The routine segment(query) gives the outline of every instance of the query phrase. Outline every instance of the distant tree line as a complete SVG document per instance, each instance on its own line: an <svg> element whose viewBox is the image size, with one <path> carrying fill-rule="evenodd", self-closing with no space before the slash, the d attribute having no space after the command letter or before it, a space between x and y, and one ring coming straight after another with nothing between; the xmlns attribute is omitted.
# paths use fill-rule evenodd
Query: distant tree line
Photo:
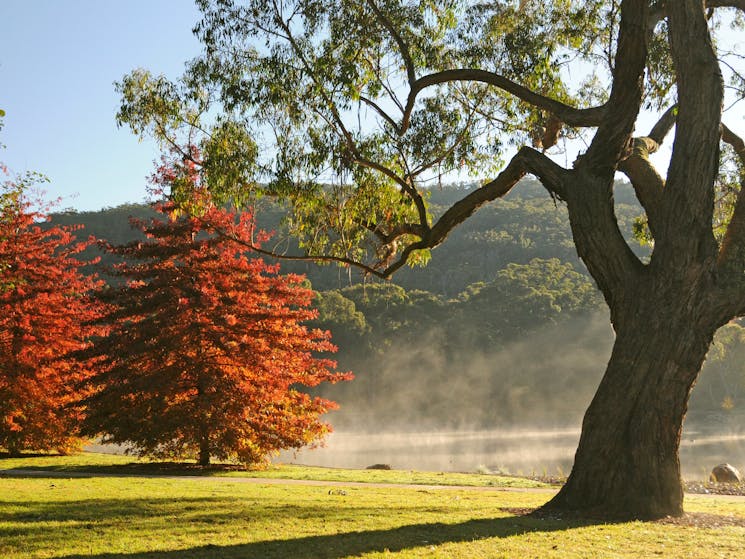
<svg viewBox="0 0 745 559"><path fill-rule="evenodd" d="M374 419L377 424L388 428L450 426L577 424L593 393L613 339L599 293L577 257L565 209L542 196L539 183L529 181L505 199L487 205L453 233L447 242L434 251L426 270L415 268L402 269L390 283L363 277L357 270L308 262L282 261L282 272L304 273L316 292L315 304L320 314L314 325L332 331L340 369L355 371L355 382L324 387L320 392L342 404L333 421L340 427L361 428ZM692 398L690 417L719 422L745 410L745 367L739 356L745 349L745 329L734 323L721 330ZM142 235L129 226L128 217L151 218L154 211L146 205L133 204L94 212L54 214L54 224L84 223L85 232L120 245ZM649 249L633 237L641 213L629 185L618 184L615 201L621 229L638 255L644 258ZM257 208L258 223L265 230L282 232L283 209L267 201ZM441 211L474 185L465 184L431 190L432 211ZM103 266L116 263L115 255L99 253L93 246L84 255L101 258ZM280 232L267 244L283 242ZM288 252L297 248L287 243Z"/></svg>

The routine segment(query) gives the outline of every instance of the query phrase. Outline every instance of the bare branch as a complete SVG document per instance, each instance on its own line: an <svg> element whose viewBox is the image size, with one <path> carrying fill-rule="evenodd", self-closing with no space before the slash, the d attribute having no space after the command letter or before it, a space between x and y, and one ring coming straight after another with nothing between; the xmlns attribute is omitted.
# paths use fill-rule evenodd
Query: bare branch
<svg viewBox="0 0 745 559"><path fill-rule="evenodd" d="M649 160L649 155L657 151L666 136L674 125L677 106L672 106L664 113L653 127L648 136L634 139L629 156L619 163L618 170L627 175L631 182L639 201L647 214L649 227L654 237L661 222L661 211L662 195L665 181L659 174Z"/></svg>
<svg viewBox="0 0 745 559"><path fill-rule="evenodd" d="M654 141L658 146L662 144L665 138L675 124L677 116L677 105L673 105L664 113L653 127L647 137Z"/></svg>
<svg viewBox="0 0 745 559"><path fill-rule="evenodd" d="M368 4L375 14L381 23L391 35L398 46L402 58L406 69L407 77L410 85L416 81L416 76L414 64L407 44L402 37L389 18L382 13L373 0L368 0Z"/></svg>
<svg viewBox="0 0 745 559"><path fill-rule="evenodd" d="M459 81L476 82L494 86L514 95L529 104L549 111L565 123L571 126L598 126L602 121L605 111L605 106L582 109L572 107L554 99L541 95L498 74L480 69L452 69L430 74L418 79L412 84L399 131L402 136L409 127L411 115L418 95L426 88L446 83Z"/></svg>
<svg viewBox="0 0 745 559"><path fill-rule="evenodd" d="M399 128L395 120L375 102L363 96L360 96L360 100L365 104L370 107L380 116L391 126L395 129Z"/></svg>
<svg viewBox="0 0 745 559"><path fill-rule="evenodd" d="M742 162L745 164L745 141L731 130L724 123L720 124L723 142L730 144Z"/></svg>

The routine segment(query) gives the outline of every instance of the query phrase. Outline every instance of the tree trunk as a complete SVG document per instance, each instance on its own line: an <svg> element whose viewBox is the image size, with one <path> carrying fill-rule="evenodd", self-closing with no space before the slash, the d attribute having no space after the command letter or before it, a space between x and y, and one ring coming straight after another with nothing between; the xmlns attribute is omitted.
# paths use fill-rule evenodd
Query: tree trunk
<svg viewBox="0 0 745 559"><path fill-rule="evenodd" d="M210 466L210 452L209 437L203 437L200 442L200 450L199 455L198 462L200 466Z"/></svg>
<svg viewBox="0 0 745 559"><path fill-rule="evenodd" d="M210 439L209 416L210 403L207 398L206 392L206 388L207 383L203 372L200 372L197 377L197 396L196 400L198 419L198 428L199 450L198 462L200 466L210 466ZM201 344L198 349L198 357L200 364L203 359L203 354Z"/></svg>
<svg viewBox="0 0 745 559"><path fill-rule="evenodd" d="M685 308L684 299L665 299L669 302L636 307L636 311L621 314L616 321L616 340L605 375L585 416L574 465L566 484L544 508L581 511L586 514L599 513L627 518L649 519L682 515L683 494L678 451L688 399L717 327L692 317L690 308Z"/></svg>

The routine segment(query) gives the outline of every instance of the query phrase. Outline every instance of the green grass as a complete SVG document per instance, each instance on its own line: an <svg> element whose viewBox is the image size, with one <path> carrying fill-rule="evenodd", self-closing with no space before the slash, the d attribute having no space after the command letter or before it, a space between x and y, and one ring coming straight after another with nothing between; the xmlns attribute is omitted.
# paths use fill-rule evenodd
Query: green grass
<svg viewBox="0 0 745 559"><path fill-rule="evenodd" d="M345 486L343 481L320 486L245 483L238 479L130 477L3 477L2 468L43 466L47 460L57 461L55 468L74 467L76 459L87 461L86 467L123 465L119 458L84 455L80 457L0 460L0 556L4 559L62 558L135 559L272 559L412 558L416 557L461 559L500 558L745 557L745 527L701 528L637 522L603 523L573 519L543 519L515 514L515 509L538 507L552 495L549 491L500 491L494 488L446 489L361 486ZM745 501L732 498L689 496L685 504L690 511L745 519Z"/></svg>
<svg viewBox="0 0 745 559"><path fill-rule="evenodd" d="M256 477L270 479L290 479L344 482L392 483L397 484L486 486L533 488L547 487L547 484L525 478L484 474L429 472L402 470L352 470L280 464L271 466L263 470L226 470L219 467L204 470L193 465L139 460L128 456L88 453L69 456L39 456L19 458L8 458L0 460L0 471L8 469L25 469L60 472L85 472L115 474L146 474L239 477Z"/></svg>

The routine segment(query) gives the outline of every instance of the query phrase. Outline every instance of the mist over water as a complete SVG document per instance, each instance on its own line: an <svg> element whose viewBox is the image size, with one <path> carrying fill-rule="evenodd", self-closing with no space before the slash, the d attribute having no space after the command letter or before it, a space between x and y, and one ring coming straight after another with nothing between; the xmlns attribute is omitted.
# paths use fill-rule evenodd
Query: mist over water
<svg viewBox="0 0 745 559"><path fill-rule="evenodd" d="M328 417L335 429L322 448L282 453L277 461L332 467L364 468L378 462L399 469L442 471L488 471L524 475L568 476L579 439L582 417L594 394L610 354L613 338L607 315L600 313L591 317L549 326L498 348L485 348L481 353L458 353L444 343L449 333L433 330L429 337L415 345L390 346L374 371L374 379L365 379L366 371L355 371L359 393L330 394L342 407ZM681 468L685 479L705 479L716 464L728 461L745 473L745 417L730 416L714 417L689 412L681 442Z"/></svg>
<svg viewBox="0 0 745 559"><path fill-rule="evenodd" d="M547 430L479 431L393 432L379 433L335 432L328 438L326 447L292 453L283 453L277 461L329 467L352 468L364 468L373 464L387 464L396 469L411 469L429 471L489 472L521 475L558 476L569 475L579 437L579 429ZM692 480L706 479L714 465L725 462L735 465L741 472L745 471L745 432L717 435L685 429L680 452L682 473L685 479Z"/></svg>

